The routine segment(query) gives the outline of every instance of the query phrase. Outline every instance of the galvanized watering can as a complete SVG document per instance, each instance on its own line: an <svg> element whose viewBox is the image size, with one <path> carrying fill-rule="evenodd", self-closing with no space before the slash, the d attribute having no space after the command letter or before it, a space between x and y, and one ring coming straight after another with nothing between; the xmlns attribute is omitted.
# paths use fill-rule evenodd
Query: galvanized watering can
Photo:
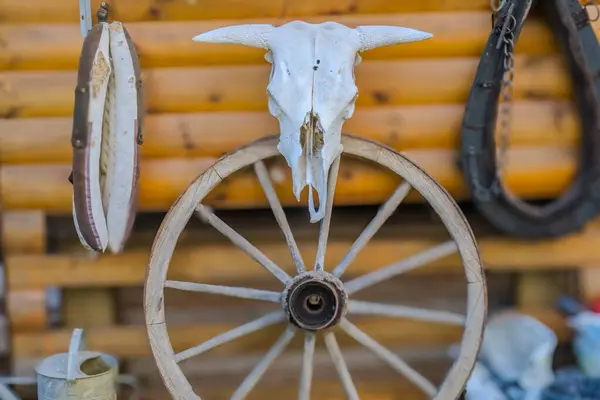
<svg viewBox="0 0 600 400"><path fill-rule="evenodd" d="M102 353L85 350L85 346L82 329L74 329L67 353L56 354L45 359L36 366L38 396L38 400L117 400L118 361L113 357Z"/></svg>

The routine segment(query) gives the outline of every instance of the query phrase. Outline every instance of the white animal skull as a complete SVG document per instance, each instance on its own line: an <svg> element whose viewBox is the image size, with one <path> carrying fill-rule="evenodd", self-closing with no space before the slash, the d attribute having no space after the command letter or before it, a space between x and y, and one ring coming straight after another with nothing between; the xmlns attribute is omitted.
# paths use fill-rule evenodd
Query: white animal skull
<svg viewBox="0 0 600 400"><path fill-rule="evenodd" d="M270 113L280 121L280 140L278 149L285 158L292 171L294 194L298 200L304 187L308 185L316 190L319 198L319 210L315 211L312 188L309 192L309 206L311 222L316 222L324 218L329 167L342 151L341 134L343 122L352 116L358 91L354 80L354 68L361 60L358 52L393 44L418 41L430 38L431 34L407 28L386 26L360 26L355 29L333 22L311 24L300 21L294 21L278 27L266 24L253 24L224 27L195 36L193 41L239 44L267 49L265 59L273 65L267 90Z"/></svg>

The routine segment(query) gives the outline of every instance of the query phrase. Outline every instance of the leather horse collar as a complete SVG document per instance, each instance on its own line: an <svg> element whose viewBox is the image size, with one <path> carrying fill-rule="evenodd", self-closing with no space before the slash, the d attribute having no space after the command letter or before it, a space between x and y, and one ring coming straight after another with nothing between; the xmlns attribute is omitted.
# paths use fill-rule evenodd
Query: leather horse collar
<svg viewBox="0 0 600 400"><path fill-rule="evenodd" d="M579 230L600 212L600 76L600 48L586 11L577 0L541 0L539 4L563 51L572 79L575 101L581 121L582 135L579 156L580 162L576 178L569 190L558 199L543 206L534 206L515 197L503 187L497 168L495 134L498 102L504 70L505 57L504 48L497 45L503 38L508 17L514 20L514 43L518 40L520 30L528 14L532 0L508 0L494 22L494 26L480 60L477 72L467 103L462 125L460 163L464 178L479 212L497 228L510 235L522 238L536 239L562 236Z"/></svg>

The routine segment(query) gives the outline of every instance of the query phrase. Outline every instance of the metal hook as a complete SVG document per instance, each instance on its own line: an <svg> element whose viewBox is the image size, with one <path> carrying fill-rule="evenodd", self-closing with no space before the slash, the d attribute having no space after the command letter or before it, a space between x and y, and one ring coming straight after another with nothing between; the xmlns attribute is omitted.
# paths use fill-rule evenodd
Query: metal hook
<svg viewBox="0 0 600 400"><path fill-rule="evenodd" d="M80 18L80 28L82 36L85 38L90 30L92 29L91 4L91 0L79 0Z"/></svg>
<svg viewBox="0 0 600 400"><path fill-rule="evenodd" d="M490 0L490 6L494 14L495 13L496 13L503 9L507 1L508 0L500 0L497 6L496 4L497 0Z"/></svg>

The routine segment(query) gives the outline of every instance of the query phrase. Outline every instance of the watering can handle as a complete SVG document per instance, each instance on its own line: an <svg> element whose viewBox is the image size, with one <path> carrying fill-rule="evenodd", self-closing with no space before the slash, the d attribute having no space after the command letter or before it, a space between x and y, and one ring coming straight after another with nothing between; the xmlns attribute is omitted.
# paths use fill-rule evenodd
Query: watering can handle
<svg viewBox="0 0 600 400"><path fill-rule="evenodd" d="M74 384L77 378L78 358L79 352L85 350L85 343L83 335L83 329L79 328L74 329L70 340L68 353L67 368L67 384Z"/></svg>
<svg viewBox="0 0 600 400"><path fill-rule="evenodd" d="M0 384L0 398L4 400L20 400L13 391L10 390L7 386Z"/></svg>

